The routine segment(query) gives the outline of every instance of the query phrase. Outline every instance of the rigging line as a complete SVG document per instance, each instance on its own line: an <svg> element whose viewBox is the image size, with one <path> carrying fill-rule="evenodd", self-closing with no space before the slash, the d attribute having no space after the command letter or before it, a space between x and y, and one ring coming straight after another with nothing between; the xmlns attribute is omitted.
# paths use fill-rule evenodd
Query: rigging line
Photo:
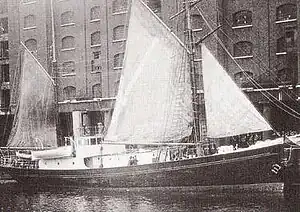
<svg viewBox="0 0 300 212"><path fill-rule="evenodd" d="M277 80L278 81L272 79L274 78L270 78L271 81L277 86L279 86L280 85L276 82L279 81L281 81L280 78L277 77L276 73L273 72L272 69L270 69L266 66L264 62L258 58L256 59L262 64L263 68L263 69L260 66L255 60L251 60L251 62L255 64L260 70L264 70L263 71L263 74L267 73L271 73ZM234 45L234 40L223 30L222 29L220 30ZM283 91L292 101L297 102L290 94L284 91ZM229 27L230 25L230 23L227 18L224 17L224 19L228 25ZM239 51L240 49L242 52L246 52L243 49L239 47ZM217 8L221 10L225 10L219 7ZM238 34L233 33L236 35ZM204 11L201 12L204 13Z"/></svg>
<svg viewBox="0 0 300 212"><path fill-rule="evenodd" d="M273 103L278 107L290 115L298 119L300 119L300 113L299 113L282 102L277 100L277 98L273 96L273 95L268 92L265 92L270 95L268 96L266 95L262 92L261 92L267 99ZM256 81L254 80L248 75L247 77L246 75L247 79L249 77L249 80L253 83L258 85ZM294 113L295 114L293 114L285 109L277 103L280 103ZM276 101L271 100L271 98L275 99ZM294 115L297 114L298 116ZM244 74L247 75L247 73Z"/></svg>
<svg viewBox="0 0 300 212"><path fill-rule="evenodd" d="M230 57L239 68L239 69L243 71L245 75L246 72L237 62L227 49L220 39L215 35L214 36L219 43ZM271 96L278 102L279 102L285 106L287 108L292 111L296 114L299 115L298 119L300 119L300 113L289 107L289 106L282 102L278 100L276 99L278 98L273 97L273 95L267 91L264 92L268 93ZM197 7L196 7L199 12L203 18L209 28L212 29L212 28L204 16L202 12L202 10ZM257 87L262 88L263 88L262 86L251 78L248 79L253 82ZM266 96L262 91L261 93L266 97ZM288 113L285 109L284 111ZM277 105L276 103L275 105ZM249 78L249 75L248 76Z"/></svg>

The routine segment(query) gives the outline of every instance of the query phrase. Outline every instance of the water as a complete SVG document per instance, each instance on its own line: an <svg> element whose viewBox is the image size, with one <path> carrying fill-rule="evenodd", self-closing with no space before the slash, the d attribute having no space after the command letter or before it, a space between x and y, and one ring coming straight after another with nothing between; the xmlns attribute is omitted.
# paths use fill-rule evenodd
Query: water
<svg viewBox="0 0 300 212"><path fill-rule="evenodd" d="M61 212L66 211L85 211L133 212L188 212L209 211L220 212L227 211L246 212L244 211L258 212L271 211L269 212L300 211L300 207L294 206L284 201L281 184L248 186L241 188L216 187L186 188L169 188L115 189L83 188L61 189L63 188L40 189L25 189L15 182L9 181L2 181L0 185L0 211L44 211L57 211Z"/></svg>

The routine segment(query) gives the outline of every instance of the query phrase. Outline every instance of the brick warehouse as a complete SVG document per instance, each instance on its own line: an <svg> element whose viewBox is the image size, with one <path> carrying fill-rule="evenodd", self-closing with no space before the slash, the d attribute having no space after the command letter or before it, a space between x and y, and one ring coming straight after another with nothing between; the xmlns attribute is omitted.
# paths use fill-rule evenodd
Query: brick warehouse
<svg viewBox="0 0 300 212"><path fill-rule="evenodd" d="M0 36L1 46L0 62L1 66L1 88L0 93L1 110L2 136L6 138L9 131L7 123L11 123L11 119L14 109L15 101L13 93L13 87L16 69L18 65L19 43L23 42L36 56L46 70L52 70L52 61L53 57L52 44L56 45L57 73L49 72L52 76L56 76L58 91L60 127L64 131L63 136L72 135L80 135L82 126L95 127L100 120L107 126L110 120L114 100L117 90L125 48L126 36L126 27L128 16L127 10L128 2L124 0L13 0L1 0L1 6L0 17L2 32ZM210 31L208 24L214 28L219 25L223 27L217 33L229 51L246 72L250 76L260 83L262 90L270 92L280 100L297 110L298 86L299 77L298 72L300 43L296 42L300 36L297 32L300 18L298 10L300 1L292 0L261 1L227 0L204 0L193 9L192 20L196 39L203 37ZM217 42L209 38L208 43L229 73L244 90L277 130L299 130L297 120L278 110L276 106L249 83L244 73L240 71ZM170 17L182 9L182 0L147 0L148 4L180 38L184 39L184 16L180 15L170 21ZM202 61L198 53L196 59Z"/></svg>

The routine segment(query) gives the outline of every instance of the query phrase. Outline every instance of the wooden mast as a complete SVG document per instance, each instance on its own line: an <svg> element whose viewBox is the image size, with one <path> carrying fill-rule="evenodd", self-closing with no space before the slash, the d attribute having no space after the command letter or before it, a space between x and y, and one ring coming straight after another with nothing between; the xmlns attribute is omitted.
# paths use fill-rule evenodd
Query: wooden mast
<svg viewBox="0 0 300 212"><path fill-rule="evenodd" d="M195 143L199 143L201 141L200 124L200 100L199 75L195 66L195 45L192 26L191 23L191 9L192 5L190 1L191 0L184 0L185 12L186 12L185 17L186 15L186 40L187 46L190 50L188 54L189 54L190 75L192 90L192 95L193 115L194 119L193 124L193 129L192 136Z"/></svg>
<svg viewBox="0 0 300 212"><path fill-rule="evenodd" d="M54 14L54 9L53 0L51 0L50 4L51 10L51 25L52 43L52 62L51 60L52 67L52 75L54 79L54 88L55 102L56 116L55 121L56 119L56 134L57 144L58 146L62 145L61 138L61 133L59 129L59 114L58 95L58 75L56 55L56 50L55 33Z"/></svg>

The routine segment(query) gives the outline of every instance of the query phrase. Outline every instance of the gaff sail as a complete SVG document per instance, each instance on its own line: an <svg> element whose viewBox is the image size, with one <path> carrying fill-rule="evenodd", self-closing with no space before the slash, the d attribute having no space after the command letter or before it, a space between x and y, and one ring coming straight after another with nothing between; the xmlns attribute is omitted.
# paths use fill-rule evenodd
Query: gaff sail
<svg viewBox="0 0 300 212"><path fill-rule="evenodd" d="M179 40L159 19L144 3L139 0L133 0L130 13L127 42L125 55L116 104L109 129L105 139L114 141L130 143L151 143L176 141L191 134L192 112L192 97L187 52L184 46Z"/></svg>
<svg viewBox="0 0 300 212"><path fill-rule="evenodd" d="M213 138L218 138L238 135L248 133L272 130L271 126L267 122L257 110L246 96L234 82L217 60L211 53L203 43L202 46L203 74L204 94L207 124L207 136Z"/></svg>
<svg viewBox="0 0 300 212"><path fill-rule="evenodd" d="M21 71L20 74L18 101L17 108L12 129L7 146L14 147L57 147L56 124L56 115L57 113L55 103L55 98L54 85L53 81L46 71L38 62L30 52L25 48L23 52Z"/></svg>

